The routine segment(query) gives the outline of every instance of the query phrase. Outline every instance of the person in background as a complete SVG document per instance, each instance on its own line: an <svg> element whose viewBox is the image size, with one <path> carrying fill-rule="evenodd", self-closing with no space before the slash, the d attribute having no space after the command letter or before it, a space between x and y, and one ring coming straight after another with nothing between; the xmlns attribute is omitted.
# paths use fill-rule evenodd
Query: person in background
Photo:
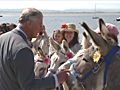
<svg viewBox="0 0 120 90"><path fill-rule="evenodd" d="M0 35L4 34L3 33L2 29L2 25L0 23Z"/></svg>
<svg viewBox="0 0 120 90"><path fill-rule="evenodd" d="M79 52L77 51L81 49L81 46L79 42L79 37L78 39L79 32L76 28L76 25L72 23L67 23L62 25L61 26L61 31L63 32L63 36L64 38L68 43L70 49L75 53Z"/></svg>
<svg viewBox="0 0 120 90"><path fill-rule="evenodd" d="M118 38L119 32L117 28L114 24L110 23L106 23L106 26L108 30L107 35L111 37L118 43ZM96 27L98 28L94 31L97 33L101 35L101 33L99 27Z"/></svg>
<svg viewBox="0 0 120 90"><path fill-rule="evenodd" d="M17 25L13 23L11 23L8 25L9 31L17 27Z"/></svg>
<svg viewBox="0 0 120 90"><path fill-rule="evenodd" d="M54 31L53 29L53 33L51 38L59 45L61 45L63 39L63 35L61 31L59 29L55 29ZM53 45L52 47L50 43L49 50L49 56L51 56L55 51L53 47Z"/></svg>
<svg viewBox="0 0 120 90"><path fill-rule="evenodd" d="M42 32L43 28L43 16L42 12L34 8L27 8L23 10L19 18L19 23L16 28L0 36L0 70L0 90L49 90L54 88L58 86L64 82L68 77L68 71L66 70L61 71L54 75L38 79L35 79L34 68L34 56L30 46L29 43L32 38L36 37L36 34Z"/></svg>
<svg viewBox="0 0 120 90"><path fill-rule="evenodd" d="M9 31L9 29L7 25L10 23L2 23L1 26L2 32L5 33Z"/></svg>
<svg viewBox="0 0 120 90"><path fill-rule="evenodd" d="M54 30L53 33L52 37L54 41L55 40L58 44L61 44L63 39L63 37L62 32L58 29L56 30Z"/></svg>

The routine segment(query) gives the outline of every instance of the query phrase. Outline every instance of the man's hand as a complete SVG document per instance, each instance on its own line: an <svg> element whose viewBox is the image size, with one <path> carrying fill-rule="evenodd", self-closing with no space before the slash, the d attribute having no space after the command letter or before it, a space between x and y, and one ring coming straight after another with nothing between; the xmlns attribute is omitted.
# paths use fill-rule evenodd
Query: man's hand
<svg viewBox="0 0 120 90"><path fill-rule="evenodd" d="M69 71L67 70L63 70L59 72L58 72L57 76L59 84L61 84L68 79L68 75Z"/></svg>

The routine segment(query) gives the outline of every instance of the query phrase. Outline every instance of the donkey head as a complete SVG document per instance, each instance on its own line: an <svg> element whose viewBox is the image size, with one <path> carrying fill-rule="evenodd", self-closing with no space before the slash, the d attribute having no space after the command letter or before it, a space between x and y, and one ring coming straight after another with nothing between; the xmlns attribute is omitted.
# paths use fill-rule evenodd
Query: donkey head
<svg viewBox="0 0 120 90"><path fill-rule="evenodd" d="M118 45L118 40L116 35L110 32L110 30L108 30L109 28L105 23L103 20L104 19L99 19L99 31L101 32L97 33L91 29L89 27L84 21L81 25L85 30L85 32L83 34L84 41L81 43L83 44L82 47L83 47L81 51L80 49L79 51L74 57L78 60L75 60L79 63L81 64L78 64L77 64L76 68L78 69L76 70L81 70L81 68L89 64L89 69L91 65L92 68L96 63L97 62L101 59L99 58L106 56L109 52L114 46ZM82 60L83 61L87 63L84 63L84 66L83 64L81 65ZM88 71L85 67L83 71ZM113 29L115 28L114 26Z"/></svg>
<svg viewBox="0 0 120 90"><path fill-rule="evenodd" d="M54 53L51 57L51 61L50 68L55 70L56 72L58 68L62 63L63 63L67 61L67 59L71 58L73 54L69 48L67 42L64 40L63 40L61 45L56 42L51 38L50 40L50 44L53 48L55 52Z"/></svg>
<svg viewBox="0 0 120 90"><path fill-rule="evenodd" d="M91 39L92 43L93 46L99 49L102 56L104 56L110 51L112 47L117 45L118 44L118 40L116 35L110 32L108 25L104 23L106 22L103 21L103 19L99 19L99 32L100 34L97 33L89 28L87 24L84 22L80 25L84 28L85 28L85 31L87 34L87 36L88 34ZM113 29L117 27L112 26Z"/></svg>
<svg viewBox="0 0 120 90"><path fill-rule="evenodd" d="M105 23L103 20L104 19L99 19L99 28L100 32L99 32L100 34L97 33L91 29L90 29L88 25L84 22L80 25L84 28L85 28L85 32L83 34L84 41L82 43L82 50L79 50L78 52L73 58L75 62L75 63L76 64L72 65L71 70L72 72L72 68L75 73L80 74L78 75L81 79L85 74L86 73L93 68L100 59L102 57L107 55L112 48L118 44L117 36L116 35L112 33L108 30L109 28ZM92 78L91 83L88 81L84 82L86 83L88 82L87 86L92 89L92 88L96 86L96 83L95 82L97 78ZM82 86L78 84L80 83L77 83L76 87L75 85L71 86L75 88L79 88ZM96 74L100 74L99 76L101 77L102 75L101 71L98 73ZM101 84L101 83L103 81L97 80L100 81L100 82L99 86L100 85L103 85L103 83ZM104 79L99 78L102 80Z"/></svg>

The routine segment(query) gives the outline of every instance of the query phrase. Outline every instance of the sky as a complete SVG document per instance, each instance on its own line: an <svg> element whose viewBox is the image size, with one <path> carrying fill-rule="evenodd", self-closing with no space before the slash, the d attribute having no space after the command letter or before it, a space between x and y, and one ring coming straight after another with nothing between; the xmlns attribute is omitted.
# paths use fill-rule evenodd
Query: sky
<svg viewBox="0 0 120 90"><path fill-rule="evenodd" d="M120 11L120 0L0 0L0 9L20 9L24 8L33 7L38 9L49 10L59 10L74 9L95 9L95 7L98 9L116 9L114 10L119 9Z"/></svg>

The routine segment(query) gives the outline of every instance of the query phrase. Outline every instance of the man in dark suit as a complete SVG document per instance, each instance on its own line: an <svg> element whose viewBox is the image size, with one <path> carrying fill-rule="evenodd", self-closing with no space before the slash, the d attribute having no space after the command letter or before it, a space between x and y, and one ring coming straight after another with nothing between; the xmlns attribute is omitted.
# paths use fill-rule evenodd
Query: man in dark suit
<svg viewBox="0 0 120 90"><path fill-rule="evenodd" d="M26 8L28 9L24 9L21 14L19 19L19 23L17 27L14 29L13 30L1 35L0 38L0 90L47 90L57 87L60 83L61 84L68 78L67 71L62 71L55 75L46 77L45 78L37 79L33 78L35 77L34 72L34 56L32 51L31 50L29 40L30 40L35 37L36 37L36 34L42 32L43 26L43 17L42 13L38 10L34 8Z"/></svg>

